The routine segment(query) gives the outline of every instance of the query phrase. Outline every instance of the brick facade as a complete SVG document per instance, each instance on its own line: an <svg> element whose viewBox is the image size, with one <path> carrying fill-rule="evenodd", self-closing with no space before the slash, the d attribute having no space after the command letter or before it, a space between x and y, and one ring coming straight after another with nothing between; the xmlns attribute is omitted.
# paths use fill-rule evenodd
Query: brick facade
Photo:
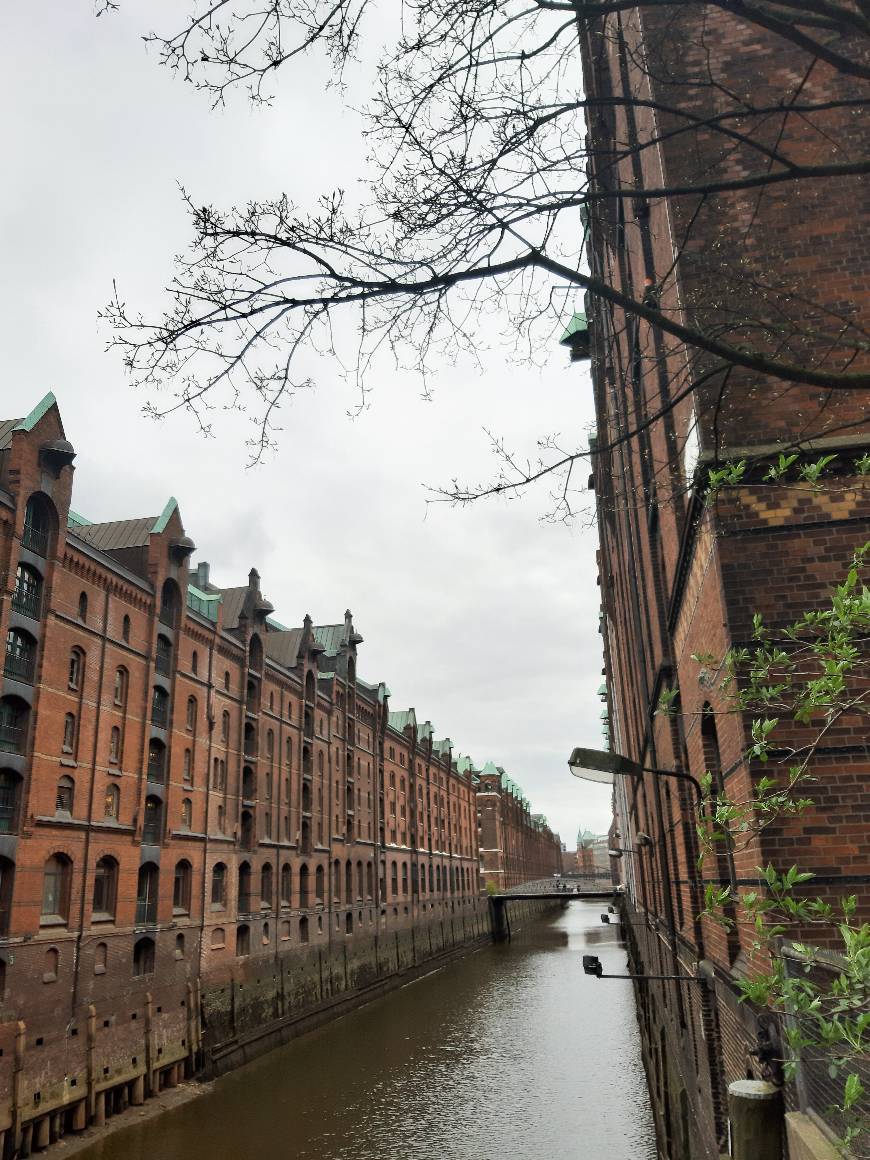
<svg viewBox="0 0 870 1160"><path fill-rule="evenodd" d="M731 712L692 654L723 654L748 640L755 611L775 627L824 602L831 586L843 577L854 548L870 538L869 493L850 465L870 441L867 394L776 383L744 370L705 381L710 362L688 359L682 345L615 309L601 306L590 320L597 427L593 464L600 537L599 565L611 743L614 749L650 768L703 774L708 769L738 801L761 771L745 761L749 722ZM823 164L850 150L866 157L869 127L833 102L864 87L795 49L717 6L692 5L679 9L644 7L586 21L581 34L587 95L616 99L590 111L591 189L597 192L727 181L764 169L762 154L662 110L678 107L702 119L729 111L731 101L770 107L799 89L802 102L829 102L824 114L776 119L776 147L798 162ZM870 304L867 178L852 178L719 193L706 197L603 200L590 215L590 269L639 301L651 285L664 312L716 330L731 342L758 341L750 325L779 301L794 330L782 341L781 356L834 368L811 333L831 324L826 308L860 320ZM617 777L612 845L621 849L628 935L634 968L643 974L703 974L707 983L648 983L637 988L643 1041L663 1153L674 1160L711 1160L726 1149L725 1091L730 1080L767 1075L778 1034L768 1015L739 1002L736 980L752 969L751 934L697 918L704 904L697 876L692 790L684 781L647 775L642 782ZM864 735L847 721L831 731L813 769L815 806L797 819L771 826L705 873L742 891L756 885L759 865L812 869L821 894L857 893L864 914L870 905L870 768ZM763 481L764 468L782 449L802 445L838 456L817 490ZM708 504L702 495L708 464L745 455L760 465ZM749 113L739 126L758 142L771 144L773 129ZM674 716L656 714L661 693L676 695ZM649 418L641 434L621 442L626 432ZM685 395L656 420L655 413L681 393Z"/></svg>
<svg viewBox="0 0 870 1160"><path fill-rule="evenodd" d="M393 713L386 685L366 683L356 672L359 636L349 611L338 624L285 629L275 618L253 568L243 587L220 589L194 554L174 499L159 516L94 525L70 510L74 453L51 395L25 419L0 424L0 626L7 637L0 720L0 1128L6 1151L46 1144L64 1131L95 1123L205 1065L216 1071L286 1036L300 1012L323 1012L425 960L489 935L489 915L481 893L476 772L411 711ZM532 856L512 863L519 878L540 876Z"/></svg>

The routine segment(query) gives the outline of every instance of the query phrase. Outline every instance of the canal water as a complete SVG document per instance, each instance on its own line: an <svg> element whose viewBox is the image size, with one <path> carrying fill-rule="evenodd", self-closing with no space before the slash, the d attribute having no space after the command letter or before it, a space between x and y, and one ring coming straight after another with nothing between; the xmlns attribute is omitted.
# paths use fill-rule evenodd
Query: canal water
<svg viewBox="0 0 870 1160"><path fill-rule="evenodd" d="M583 976L581 954L588 950L600 956L605 971L624 972L627 958L613 928L600 924L601 903L577 901L556 916L532 922L509 944L486 948L425 977L218 1080L206 1095L156 1118L103 1137L78 1156L88 1160L422 1160L655 1160L656 1152L630 983Z"/></svg>

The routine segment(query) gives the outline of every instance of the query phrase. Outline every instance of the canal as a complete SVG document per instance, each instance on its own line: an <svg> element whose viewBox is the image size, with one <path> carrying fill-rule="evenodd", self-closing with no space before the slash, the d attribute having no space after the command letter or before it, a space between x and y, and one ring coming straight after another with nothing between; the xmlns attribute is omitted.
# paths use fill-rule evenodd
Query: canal
<svg viewBox="0 0 870 1160"><path fill-rule="evenodd" d="M558 915L531 923L509 944L485 948L219 1079L205 1095L154 1119L106 1135L78 1155L84 1160L346 1160L569 1160L655 1160L656 1152L630 983L583 976L580 954L590 949L601 958L605 971L624 971L626 956L613 928L600 924L601 903L577 901Z"/></svg>

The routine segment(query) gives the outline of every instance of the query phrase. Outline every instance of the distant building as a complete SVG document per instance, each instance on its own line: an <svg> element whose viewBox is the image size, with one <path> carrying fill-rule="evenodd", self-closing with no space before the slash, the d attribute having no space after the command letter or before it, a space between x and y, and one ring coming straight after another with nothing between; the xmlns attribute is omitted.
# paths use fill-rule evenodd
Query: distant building
<svg viewBox="0 0 870 1160"><path fill-rule="evenodd" d="M551 876L563 869L560 837L551 831L545 816L530 813L530 806L521 789L500 766L489 761L479 773L477 795L481 875L487 888L501 890L511 888L525 881Z"/></svg>
<svg viewBox="0 0 870 1160"><path fill-rule="evenodd" d="M360 636L349 611L335 624L286 627L276 619L253 568L242 586L219 587L205 562L190 566L195 549L174 499L158 515L96 524L71 510L74 450L66 439L56 401L49 395L25 419L0 421L0 625L6 644L0 707L0 1150L40 1148L65 1128L81 1128L176 1081L208 1059L215 1069L283 1032L295 1015L490 932L478 842L477 775L414 709L393 711L385 683L368 683L356 673ZM540 875L546 833L507 786L498 799L510 882Z"/></svg>

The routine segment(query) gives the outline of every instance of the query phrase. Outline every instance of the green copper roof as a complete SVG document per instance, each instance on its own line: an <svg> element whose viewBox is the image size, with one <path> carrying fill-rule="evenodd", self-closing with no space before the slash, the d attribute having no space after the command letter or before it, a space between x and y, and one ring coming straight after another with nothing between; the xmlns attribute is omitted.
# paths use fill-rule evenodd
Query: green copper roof
<svg viewBox="0 0 870 1160"><path fill-rule="evenodd" d="M218 610L223 597L221 593L212 594L204 592L193 585L189 584L187 592L187 606L216 624L218 617Z"/></svg>
<svg viewBox="0 0 870 1160"><path fill-rule="evenodd" d="M29 432L56 402L53 392L48 392L25 418L21 419L13 429L17 431L24 431Z"/></svg>
<svg viewBox="0 0 870 1160"><path fill-rule="evenodd" d="M164 531L173 513L178 509L178 505L177 501L174 497L170 497L161 514L157 519L151 529L152 534L158 534Z"/></svg>
<svg viewBox="0 0 870 1160"><path fill-rule="evenodd" d="M559 341L562 344L568 343L573 336L579 332L588 332L588 321L585 313L581 312L577 312L573 316Z"/></svg>
<svg viewBox="0 0 870 1160"><path fill-rule="evenodd" d="M68 511L67 524L68 527L77 527L90 525L91 522L71 509Z"/></svg>

